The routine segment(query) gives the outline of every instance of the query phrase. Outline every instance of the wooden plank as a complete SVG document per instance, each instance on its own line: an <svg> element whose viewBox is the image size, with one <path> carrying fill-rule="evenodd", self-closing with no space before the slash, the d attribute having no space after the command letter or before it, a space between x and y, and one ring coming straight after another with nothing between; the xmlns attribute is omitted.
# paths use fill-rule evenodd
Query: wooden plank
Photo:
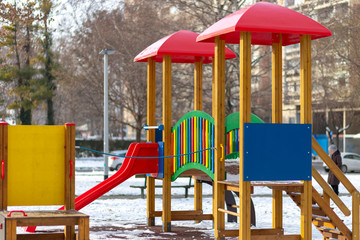
<svg viewBox="0 0 360 240"><path fill-rule="evenodd" d="M325 214L326 212L326 216L329 217L334 224L344 235L350 239L352 239L352 236L351 232L343 222L330 207L322 198L319 193L314 189L316 188L312 188L312 196L318 205Z"/></svg>
<svg viewBox="0 0 360 240"><path fill-rule="evenodd" d="M312 147L319 156L331 170L334 174L340 181L349 192L351 194L356 191L357 191L353 184L348 179L337 166L334 162L327 154L314 137L312 137Z"/></svg>
<svg viewBox="0 0 360 240"><path fill-rule="evenodd" d="M215 37L215 47L214 86L215 102L214 100L213 105L215 125L215 149L216 147L215 155L214 190L214 218L215 238L219 238L218 232L225 228L225 214L216 210L220 208L224 208L225 194L225 190L224 185L218 183L218 181L221 181L225 179L225 164L224 157L225 159L224 151L222 150L225 146L225 41L220 39L220 37Z"/></svg>
<svg viewBox="0 0 360 240"><path fill-rule="evenodd" d="M78 228L78 239L76 240L89 240L89 217L84 217L79 219Z"/></svg>
<svg viewBox="0 0 360 240"><path fill-rule="evenodd" d="M252 236L256 235L260 236L258 235L283 235L284 233L284 229L280 228L275 228L277 229L251 229L251 234Z"/></svg>
<svg viewBox="0 0 360 240"><path fill-rule="evenodd" d="M270 235L255 235L251 237L251 240L275 240L273 239L280 240L300 240L301 238L301 236L299 235L282 235L278 236Z"/></svg>
<svg viewBox="0 0 360 240"><path fill-rule="evenodd" d="M219 207L218 211L221 212L232 215L238 217L239 217L239 214L236 212L234 212L220 208Z"/></svg>
<svg viewBox="0 0 360 240"><path fill-rule="evenodd" d="M199 61L195 62L194 73L194 110L197 111L202 111L203 109L203 89L202 84L203 66L203 62L202 57Z"/></svg>
<svg viewBox="0 0 360 240"><path fill-rule="evenodd" d="M148 58L147 73L147 125L150 126L154 126L155 124L155 113L156 91L155 93L156 87L156 62L150 58ZM151 130L147 130L147 141L155 142L155 130L153 129L149 129Z"/></svg>
<svg viewBox="0 0 360 240"><path fill-rule="evenodd" d="M17 226L73 226L78 224L79 218L77 217L73 217L53 218L48 218L44 217L32 218L31 217L27 218L17 219Z"/></svg>
<svg viewBox="0 0 360 240"><path fill-rule="evenodd" d="M197 211L201 211L202 209L202 183L198 182L195 178L194 180L194 210Z"/></svg>
<svg viewBox="0 0 360 240"><path fill-rule="evenodd" d="M243 125L251 122L251 32L240 32L240 53L239 57L240 65L240 102L239 139L242 139L239 142L240 163L239 164L239 183L240 187L239 192L240 197L239 198L240 211L239 224L239 240L249 240L251 237L251 233L250 229L251 225L251 216L250 212L251 206L250 196L251 192L250 186L250 182L243 181L243 164L244 155L243 157L244 130Z"/></svg>
<svg viewBox="0 0 360 240"><path fill-rule="evenodd" d="M35 234L18 234L17 236L17 240L50 240L48 239L55 240L63 240L64 238L64 233L39 233Z"/></svg>
<svg viewBox="0 0 360 240"><path fill-rule="evenodd" d="M195 220L199 221L208 220L213 220L213 215L211 214L203 214L199 215L172 215L172 221L182 221Z"/></svg>
<svg viewBox="0 0 360 240"><path fill-rule="evenodd" d="M171 156L171 93L171 56L165 55L163 58L163 119L164 129L163 133L164 149L164 156ZM163 213L162 217L163 223L163 231L167 232L171 230L171 158L164 158L164 168L163 191Z"/></svg>
<svg viewBox="0 0 360 240"><path fill-rule="evenodd" d="M300 92L301 110L301 114L300 116L302 124L311 124L312 120L312 113L311 109L312 105L311 84L311 35L302 35L300 38L300 83L301 87ZM304 190L302 194L301 205L301 239L305 240L307 239L311 239L312 233L312 181L304 181Z"/></svg>
<svg viewBox="0 0 360 240"><path fill-rule="evenodd" d="M203 61L201 56L201 59L197 62L195 62L194 71L194 110L197 111L202 111L203 109L203 88L202 83L203 79ZM194 209L197 210L202 210L202 183L197 181L194 178Z"/></svg>
<svg viewBox="0 0 360 240"><path fill-rule="evenodd" d="M0 199L0 210L6 210L7 208L7 124L3 123L1 123L0 128L0 151L1 171L0 184L1 188Z"/></svg>
<svg viewBox="0 0 360 240"><path fill-rule="evenodd" d="M319 184L323 189L326 194L327 195L328 195L339 208L344 214L346 216L350 216L351 212L350 211L340 198L338 196L327 183L320 174L313 166L312 169L312 175L314 178Z"/></svg>
<svg viewBox="0 0 360 240"><path fill-rule="evenodd" d="M156 62L150 58L148 58L147 73L147 126L155 126L155 100L156 100L155 96L156 92L155 93L156 87ZM147 216L148 226L154 226L155 222L153 218L151 218L149 213L155 210L155 178L147 177ZM147 131L147 141L155 142L155 130L151 129Z"/></svg>
<svg viewBox="0 0 360 240"><path fill-rule="evenodd" d="M298 235L285 235L281 234L281 230L283 229L252 229L251 232L251 240L255 239L256 240L272 240L276 239L283 240L300 240L302 236ZM239 230L224 230L219 233L219 234L222 238L229 237L237 237L239 233ZM271 231L269 232L273 234L265 235L259 235L262 231L266 231L264 232ZM276 232L279 232L279 234L276 234Z"/></svg>
<svg viewBox="0 0 360 240"><path fill-rule="evenodd" d="M282 123L282 34L275 34L279 41L272 44L272 123ZM283 203L283 196L281 190L273 190L272 195L273 195L272 200L272 222L273 228L282 228L283 224L283 219L282 217L283 211L282 207Z"/></svg>
<svg viewBox="0 0 360 240"><path fill-rule="evenodd" d="M6 219L5 222L5 233L6 235L5 239L8 240L16 240L16 220L10 219Z"/></svg>
<svg viewBox="0 0 360 240"><path fill-rule="evenodd" d="M360 226L359 217L359 213L360 197L360 193L357 191L356 191L352 193L352 239L355 240L359 240L360 231L359 230Z"/></svg>
<svg viewBox="0 0 360 240"><path fill-rule="evenodd" d="M2 147L2 153L3 151L2 157L4 157L0 160L4 160L4 177L2 180L2 210L6 210L8 206L8 125L6 124L7 125L2 125L2 141L3 143L1 147Z"/></svg>

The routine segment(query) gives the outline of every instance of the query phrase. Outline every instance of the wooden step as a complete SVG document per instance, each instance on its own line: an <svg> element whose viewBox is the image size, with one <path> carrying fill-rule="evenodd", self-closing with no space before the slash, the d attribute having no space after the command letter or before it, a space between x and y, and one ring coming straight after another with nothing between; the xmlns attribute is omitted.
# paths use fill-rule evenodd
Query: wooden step
<svg viewBox="0 0 360 240"><path fill-rule="evenodd" d="M323 227L318 227L317 229L322 233L324 237L331 239L347 240L347 238L339 231L335 229Z"/></svg>
<svg viewBox="0 0 360 240"><path fill-rule="evenodd" d="M323 227L335 229L336 227L328 217L325 217L314 215L312 220L313 224L317 227Z"/></svg>
<svg viewBox="0 0 360 240"><path fill-rule="evenodd" d="M324 212L319 206L315 205L313 205L312 208L312 215L322 216L327 217L326 213L324 213Z"/></svg>
<svg viewBox="0 0 360 240"><path fill-rule="evenodd" d="M301 193L295 192L287 192L287 193L293 200L298 206L300 206L301 200ZM313 205L317 203L315 202L313 198L312 203Z"/></svg>

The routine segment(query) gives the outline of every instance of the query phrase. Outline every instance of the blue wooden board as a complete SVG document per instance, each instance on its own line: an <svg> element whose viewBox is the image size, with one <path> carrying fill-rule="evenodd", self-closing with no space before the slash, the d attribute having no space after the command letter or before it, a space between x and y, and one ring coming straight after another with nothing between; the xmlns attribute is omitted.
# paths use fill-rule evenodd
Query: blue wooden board
<svg viewBox="0 0 360 240"><path fill-rule="evenodd" d="M312 151L311 142L312 138L311 133L311 124L268 124L244 123L244 174L243 181L281 181L302 180L309 181L312 177L312 166L311 155Z"/></svg>

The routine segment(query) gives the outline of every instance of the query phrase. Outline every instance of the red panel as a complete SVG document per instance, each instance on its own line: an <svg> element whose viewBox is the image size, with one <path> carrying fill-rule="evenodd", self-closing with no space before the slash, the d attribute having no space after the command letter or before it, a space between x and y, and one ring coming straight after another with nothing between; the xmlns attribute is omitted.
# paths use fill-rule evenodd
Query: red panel
<svg viewBox="0 0 360 240"><path fill-rule="evenodd" d="M326 27L306 16L295 11L275 4L264 2L259 2L250 6L249 6L231 14L220 20L208 28L197 37L197 41L206 42L214 42L214 37L218 36L227 43L239 44L241 31L245 31L252 32L252 44L267 45L278 42L278 35L280 32L283 36L283 46L299 43L300 41L300 35L306 34L311 36L312 39L316 39L331 36L331 32Z"/></svg>
<svg viewBox="0 0 360 240"><path fill-rule="evenodd" d="M197 43L196 40L199 34L189 31L185 30L181 30L159 40L148 47L135 57L134 62L146 62L148 58L152 58L158 62L163 62L163 55L171 55L171 61L174 63L193 63L200 60L200 57L204 57L203 62L204 64L211 63L214 56L214 43ZM237 56L230 49L226 48L225 57L227 59L235 58Z"/></svg>

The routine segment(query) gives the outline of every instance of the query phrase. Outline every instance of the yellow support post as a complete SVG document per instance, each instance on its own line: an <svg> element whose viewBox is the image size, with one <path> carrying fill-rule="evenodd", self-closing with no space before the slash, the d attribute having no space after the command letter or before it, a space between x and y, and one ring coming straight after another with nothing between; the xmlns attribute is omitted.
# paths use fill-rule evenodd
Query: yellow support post
<svg viewBox="0 0 360 240"><path fill-rule="evenodd" d="M311 86L311 35L302 35L300 41L300 72L301 92L300 96L301 104L301 124L311 124L312 120L312 100L311 96L312 91ZM304 189L301 195L301 239L303 240L312 239L312 181L304 181Z"/></svg>
<svg viewBox="0 0 360 240"><path fill-rule="evenodd" d="M223 237L218 234L225 229L225 216L223 212L218 211L219 208L224 209L225 193L225 189L223 184L217 182L220 181L225 180L225 163L223 159L225 158L224 153L222 149L225 145L225 41L220 39L220 37L215 37L215 63L214 67L215 72L214 77L214 92L215 100L213 103L214 116L215 124L215 149L216 147L215 156L215 169L214 192L214 218L215 234L215 238L219 239Z"/></svg>
<svg viewBox="0 0 360 240"><path fill-rule="evenodd" d="M278 38L278 42L272 44L272 123L282 123L282 34L275 34L274 38ZM281 190L273 190L272 197L272 222L273 228L278 228L278 229L283 227L283 218L282 213L283 215L283 203L282 199L283 195Z"/></svg>
<svg viewBox="0 0 360 240"><path fill-rule="evenodd" d="M202 58L197 62L195 62L194 73L194 110L197 111L202 111L203 109L203 98L202 94L203 90L202 84L203 66L203 62ZM202 183L198 182L195 177L193 178L194 182L194 210L202 210ZM196 223L199 223L201 221L196 220Z"/></svg>
<svg viewBox="0 0 360 240"><path fill-rule="evenodd" d="M2 175L4 176L0 178L1 193L0 194L0 211L7 210L8 202L7 204L8 192L8 163L8 127L7 123L1 123L0 126L0 152L2 164L4 165Z"/></svg>
<svg viewBox="0 0 360 240"><path fill-rule="evenodd" d="M164 149L164 156L171 156L171 56L165 55L163 58L163 119L164 129L163 133ZM164 158L164 168L163 191L163 211L162 215L163 225L163 231L167 232L171 231L171 158Z"/></svg>
<svg viewBox="0 0 360 240"><path fill-rule="evenodd" d="M147 126L155 126L155 85L156 63L154 59L148 58L147 73ZM155 210L155 178L151 177L147 177L147 218L148 226L155 226L155 218L150 216ZM147 132L147 141L155 142L155 130L150 128Z"/></svg>
<svg viewBox="0 0 360 240"><path fill-rule="evenodd" d="M352 194L352 240L358 240L360 239L359 235L360 233L359 229L360 225L359 216L360 195L360 194L358 191L354 191Z"/></svg>
<svg viewBox="0 0 360 240"><path fill-rule="evenodd" d="M66 145L65 154L65 202L64 206L65 210L75 209L75 124L65 124L65 147ZM64 235L66 240L74 240L75 232L75 225L71 225L69 226L65 226L64 231Z"/></svg>
<svg viewBox="0 0 360 240"><path fill-rule="evenodd" d="M197 62L195 62L194 77L194 110L197 111L202 111L203 107L203 89L202 84L203 66L203 60L201 59Z"/></svg>
<svg viewBox="0 0 360 240"><path fill-rule="evenodd" d="M243 151L244 123L251 123L251 32L240 32L240 101L240 108L239 151L240 162L239 165L239 198L240 206L239 213L240 211L239 224L239 240L247 240L251 239L251 215L250 211L251 207L251 187L249 181L244 181L243 178L244 174L243 169L243 158L244 160Z"/></svg>

